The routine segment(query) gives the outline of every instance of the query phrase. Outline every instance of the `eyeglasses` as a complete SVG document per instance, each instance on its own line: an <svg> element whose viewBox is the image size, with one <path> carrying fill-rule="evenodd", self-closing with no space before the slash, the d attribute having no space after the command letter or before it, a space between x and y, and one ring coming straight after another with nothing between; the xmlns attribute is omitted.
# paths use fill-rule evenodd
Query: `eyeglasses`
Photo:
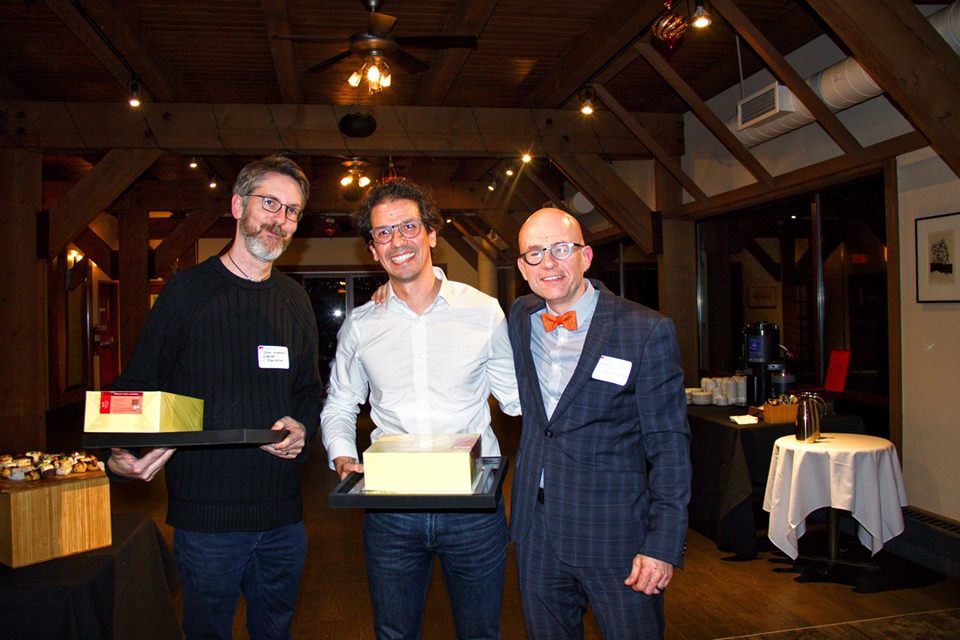
<svg viewBox="0 0 960 640"><path fill-rule="evenodd" d="M375 227L370 230L370 234L373 240L377 243L384 244L389 242L393 239L395 231L399 231L401 236L407 238L413 238L419 235L421 228L424 224L422 220L418 219L410 219L391 225L386 225Z"/></svg>
<svg viewBox="0 0 960 640"><path fill-rule="evenodd" d="M572 255L575 249L584 247L583 244L572 242L560 242L554 244L547 248L536 249L532 249L520 254L526 263L532 266L538 265L543 261L547 250L555 260L566 260Z"/></svg>
<svg viewBox="0 0 960 640"><path fill-rule="evenodd" d="M293 205L288 205L284 204L274 197L270 196L255 194L244 194L243 197L257 197L261 199L261 205L264 210L270 213L275 213L280 212L281 208L285 208L285 215L288 220L296 222L300 221L304 212L301 206Z"/></svg>

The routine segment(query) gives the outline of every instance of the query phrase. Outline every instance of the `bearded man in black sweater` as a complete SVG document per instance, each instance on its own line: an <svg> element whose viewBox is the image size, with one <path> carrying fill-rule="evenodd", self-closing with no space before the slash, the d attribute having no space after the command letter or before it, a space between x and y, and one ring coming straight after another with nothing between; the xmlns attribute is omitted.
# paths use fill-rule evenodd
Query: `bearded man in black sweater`
<svg viewBox="0 0 960 640"><path fill-rule="evenodd" d="M119 390L160 390L204 399L204 430L265 428L288 431L281 441L257 447L221 447L157 448L138 455L124 449L113 449L107 466L114 475L149 481L164 467L168 493L167 523L174 527L174 552L184 597L183 629L187 638L231 638L234 614L241 592L247 603L247 628L252 639L289 638L306 552L306 536L302 520L300 463L317 428L319 408L318 337L314 310L304 288L271 266L288 246L309 196L309 182L299 167L287 157L273 156L248 164L236 178L230 208L237 225L233 243L223 256L213 257L171 279L155 303L134 354L114 387Z"/></svg>

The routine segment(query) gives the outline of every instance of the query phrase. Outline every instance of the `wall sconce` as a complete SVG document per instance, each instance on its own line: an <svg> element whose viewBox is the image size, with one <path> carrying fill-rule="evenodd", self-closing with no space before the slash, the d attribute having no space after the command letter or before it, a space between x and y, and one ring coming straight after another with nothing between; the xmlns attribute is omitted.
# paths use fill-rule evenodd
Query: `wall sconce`
<svg viewBox="0 0 960 640"><path fill-rule="evenodd" d="M128 100L128 104L133 108L137 108L141 106L141 90L140 83L135 79L130 81L128 88L129 97Z"/></svg>
<svg viewBox="0 0 960 640"><path fill-rule="evenodd" d="M350 86L355 88L358 87L364 78L367 80L369 93L376 93L391 86L392 82L392 75L388 64L380 56L370 56L359 69L352 74L347 81Z"/></svg>
<svg viewBox="0 0 960 640"><path fill-rule="evenodd" d="M591 87L585 87L580 94L580 113L587 116L592 115L595 111L595 90Z"/></svg>
<svg viewBox="0 0 960 640"><path fill-rule="evenodd" d="M705 8L703 0L696 0L696 9L692 15L690 23L694 28L701 29L708 27L712 22L712 18Z"/></svg>

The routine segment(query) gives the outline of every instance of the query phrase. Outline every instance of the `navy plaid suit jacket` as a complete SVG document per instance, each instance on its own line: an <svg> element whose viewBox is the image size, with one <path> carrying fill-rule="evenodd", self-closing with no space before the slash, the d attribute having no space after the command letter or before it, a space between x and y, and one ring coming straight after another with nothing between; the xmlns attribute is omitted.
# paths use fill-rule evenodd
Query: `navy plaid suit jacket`
<svg viewBox="0 0 960 640"><path fill-rule="evenodd" d="M597 281L592 281L600 296L576 370L561 397L551 419L547 421L536 369L530 351L530 315L546 305L540 298L530 294L517 300L510 311L509 328L523 412L522 431L511 498L511 538L520 544L528 534L543 469L546 533L561 560L574 566L628 569L637 552L682 567L685 545L691 472L683 375L673 322L655 311L612 294ZM631 362L627 383L622 386L591 377L602 355Z"/></svg>

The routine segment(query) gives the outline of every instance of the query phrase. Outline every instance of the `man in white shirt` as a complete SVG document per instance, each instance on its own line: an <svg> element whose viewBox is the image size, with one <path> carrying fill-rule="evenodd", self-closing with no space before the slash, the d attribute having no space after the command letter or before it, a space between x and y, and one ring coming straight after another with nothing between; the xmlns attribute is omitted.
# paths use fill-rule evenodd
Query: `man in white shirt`
<svg viewBox="0 0 960 640"><path fill-rule="evenodd" d="M367 303L351 312L339 332L337 352L321 420L322 436L331 466L342 478L351 472L362 472L356 445L356 421L361 405L369 399L374 424L373 441L385 434L416 433L480 433L482 456L499 456L499 445L490 425L489 395L493 393L505 413L518 416L520 408L512 355L504 314L496 300L467 285L447 280L441 270L433 266L431 252L444 221L433 202L414 184L400 179L373 188L354 214L354 225L367 243L373 257L390 276L384 304ZM491 512L366 512L364 519L364 550L377 639L420 638L424 603L435 556L440 557L459 638L499 638L499 613L508 540L503 501Z"/></svg>

